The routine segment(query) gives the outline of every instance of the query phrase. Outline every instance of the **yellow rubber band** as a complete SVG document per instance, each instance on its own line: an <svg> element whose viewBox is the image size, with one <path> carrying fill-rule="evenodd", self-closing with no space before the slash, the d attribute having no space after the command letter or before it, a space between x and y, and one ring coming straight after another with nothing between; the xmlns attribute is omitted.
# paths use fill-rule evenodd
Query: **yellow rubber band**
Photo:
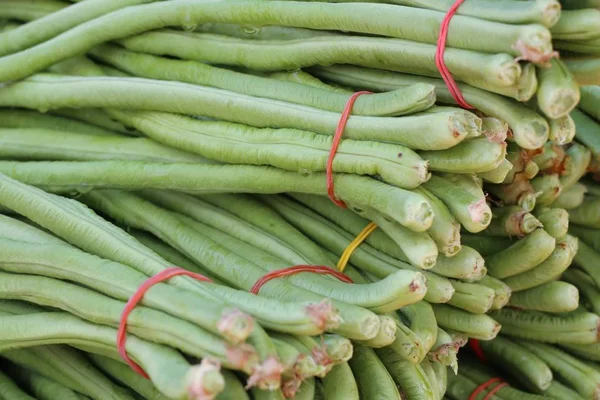
<svg viewBox="0 0 600 400"><path fill-rule="evenodd" d="M347 247L342 254L337 264L337 269L341 272L343 272L352 254L359 245L377 228L377 225L372 222L367 225Z"/></svg>

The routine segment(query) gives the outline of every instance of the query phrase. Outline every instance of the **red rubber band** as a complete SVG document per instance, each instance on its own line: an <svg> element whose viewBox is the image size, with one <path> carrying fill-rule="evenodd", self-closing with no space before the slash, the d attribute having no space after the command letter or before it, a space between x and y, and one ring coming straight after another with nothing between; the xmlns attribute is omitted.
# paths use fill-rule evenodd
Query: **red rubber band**
<svg viewBox="0 0 600 400"><path fill-rule="evenodd" d="M499 383L498 387L499 386L503 383L504 383L502 379L498 377L494 377L485 382L484 382L475 389L471 394L468 399L469 400L476 400L476 397L490 386L494 384L495 383ZM489 393L488 393L484 399L488 399ZM503 387L506 385L502 386Z"/></svg>
<svg viewBox="0 0 600 400"><path fill-rule="evenodd" d="M483 351L478 340L476 339L471 339L473 338L469 339L469 346L471 349L475 354L479 360L483 361L487 361L487 359L486 359Z"/></svg>
<svg viewBox="0 0 600 400"><path fill-rule="evenodd" d="M253 286L250 291L250 292L257 295L263 285L276 278L294 275L303 272L309 272L327 275L331 275L343 282L348 283L353 283L352 279L334 269L324 266L300 265L295 266L283 269L272 271L260 278Z"/></svg>
<svg viewBox="0 0 600 400"><path fill-rule="evenodd" d="M141 300L147 291L153 286L178 275L185 275L200 281L211 282L213 281L202 275L188 271L178 267L172 267L164 270L145 281L129 299L121 315L117 336L117 347L120 355L135 372L147 379L150 379L146 372L134 361L128 355L125 348L127 331L126 330L128 317L132 311Z"/></svg>
<svg viewBox="0 0 600 400"><path fill-rule="evenodd" d="M502 382L496 386L491 390L488 393L484 398L483 400L490 400L495 393L496 393L503 388L509 386L508 383L504 382Z"/></svg>
<svg viewBox="0 0 600 400"><path fill-rule="evenodd" d="M436 65L450 93L456 102L464 109L474 109L475 107L466 102L461 92L451 74L444 61L444 55L448 33L449 23L459 7L465 0L456 0L454 4L449 9L441 23L435 56Z"/></svg>
<svg viewBox="0 0 600 400"><path fill-rule="evenodd" d="M327 189L328 195L332 202L342 208L347 208L346 204L341 200L337 199L334 192L333 171L333 161L336 153L343 133L353 107L354 103L359 96L365 94L371 94L371 92L365 91L360 91L353 94L348 100L343 111L334 135L331 148L328 157L326 165L326 171Z"/></svg>

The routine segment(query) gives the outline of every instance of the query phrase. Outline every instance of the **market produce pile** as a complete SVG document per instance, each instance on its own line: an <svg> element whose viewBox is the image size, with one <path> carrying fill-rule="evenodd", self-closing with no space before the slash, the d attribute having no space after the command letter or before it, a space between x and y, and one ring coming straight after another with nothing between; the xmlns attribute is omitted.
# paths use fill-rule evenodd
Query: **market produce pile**
<svg viewBox="0 0 600 400"><path fill-rule="evenodd" d="M231 399L424 400L600 399L600 1L418 0L305 2L260 0L149 0L13 1L0 1L0 225L0 399L81 400Z"/></svg>

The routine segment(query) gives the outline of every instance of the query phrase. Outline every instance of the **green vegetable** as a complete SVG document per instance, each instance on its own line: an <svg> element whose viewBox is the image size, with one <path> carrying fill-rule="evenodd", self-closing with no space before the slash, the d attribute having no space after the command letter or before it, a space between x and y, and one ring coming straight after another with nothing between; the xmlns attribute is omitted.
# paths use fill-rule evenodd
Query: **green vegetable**
<svg viewBox="0 0 600 400"><path fill-rule="evenodd" d="M252 23L259 26L270 25L294 26L315 29L353 31L431 43L437 43L438 29L445 14L417 8L377 4L338 4L271 2L222 2L200 5L192 2L166 3L161 2L113 12L107 17L85 22L61 35L57 39L46 42L23 54L18 53L5 57L0 64L0 81L17 80L65 59L85 52L98 44L125 37L144 31L170 26L195 26L205 22ZM448 34L448 46L493 53L507 52L512 55L521 55L521 49L544 55L552 53L549 30L540 25L528 25L522 26L488 22L466 17L458 16L454 20L454 29ZM477 39L466 42L463 38L469 36L470 32L479 32ZM412 30L397 30L398 26L408 25L414 25ZM429 24L413 24L420 20L427 20Z"/></svg>
<svg viewBox="0 0 600 400"><path fill-rule="evenodd" d="M389 371L386 371L385 362L378 357L374 350L364 346L355 344L355 352L354 357L348 362L354 375L361 398L375 399L379 398L392 399L401 399L399 392Z"/></svg>
<svg viewBox="0 0 600 400"><path fill-rule="evenodd" d="M486 359L493 360L494 364L498 365L506 372L528 388L537 392L548 389L553 379L552 372L546 363L539 358L532 352L516 343L502 336L499 336L492 340L479 342L480 347L484 352Z"/></svg>
<svg viewBox="0 0 600 400"><path fill-rule="evenodd" d="M555 239L542 229L538 229L516 242L506 249L493 254L486 257L486 266L490 275L496 278L503 279L525 272L532 269L541 263L550 256L555 247Z"/></svg>
<svg viewBox="0 0 600 400"><path fill-rule="evenodd" d="M556 281L554 282L548 282L532 288L515 292L511 297L508 304L511 306L526 310L535 310L553 313L566 312L571 311L577 308L579 304L579 292L575 286L565 282Z"/></svg>

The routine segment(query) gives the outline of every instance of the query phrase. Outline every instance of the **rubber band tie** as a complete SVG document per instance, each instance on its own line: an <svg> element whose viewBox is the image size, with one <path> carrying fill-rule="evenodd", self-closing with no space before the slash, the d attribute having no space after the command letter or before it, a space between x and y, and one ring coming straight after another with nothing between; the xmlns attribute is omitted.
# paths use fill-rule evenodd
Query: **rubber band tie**
<svg viewBox="0 0 600 400"><path fill-rule="evenodd" d="M456 0L447 12L441 24L440 29L435 56L436 65L450 93L456 102L464 109L474 109L475 107L466 102L456 82L452 76L444 61L444 55L450 21L457 11L459 7L465 0Z"/></svg>
<svg viewBox="0 0 600 400"><path fill-rule="evenodd" d="M188 276L199 281L212 282L212 280L200 274L194 273L178 267L172 267L164 270L153 276L145 281L130 298L127 302L121 316L117 336L117 347L120 355L131 368L137 373L146 379L150 379L147 373L134 361L129 356L126 350L127 320L130 314L136 306L142 299L146 292L153 286L175 276L182 275Z"/></svg>
<svg viewBox="0 0 600 400"><path fill-rule="evenodd" d="M336 266L339 271L343 272L352 254L362 243L377 227L376 223L370 222L357 236L346 248L342 254Z"/></svg>
<svg viewBox="0 0 600 400"><path fill-rule="evenodd" d="M353 94L347 101L339 121L332 141L332 145L326 163L326 171L327 193L332 202L342 208L347 208L346 204L341 200L336 198L334 191L333 170L333 161L343 134L347 122L350 116L354 103L359 96L365 94L371 94L371 92L365 91L360 91Z"/></svg>
<svg viewBox="0 0 600 400"><path fill-rule="evenodd" d="M326 275L330 275L335 277L341 281L347 283L353 283L353 281L347 276L331 268L325 266L303 265L299 265L291 267L272 271L266 274L257 281L251 288L250 293L257 294L264 285L270 281L277 278L294 275L303 272L308 272Z"/></svg>
<svg viewBox="0 0 600 400"><path fill-rule="evenodd" d="M471 394L467 400L476 400L477 396L489 387L498 382L498 384L489 391L485 396L483 400L489 400L496 393L500 390L509 385L498 377L494 377L483 383L478 386Z"/></svg>

